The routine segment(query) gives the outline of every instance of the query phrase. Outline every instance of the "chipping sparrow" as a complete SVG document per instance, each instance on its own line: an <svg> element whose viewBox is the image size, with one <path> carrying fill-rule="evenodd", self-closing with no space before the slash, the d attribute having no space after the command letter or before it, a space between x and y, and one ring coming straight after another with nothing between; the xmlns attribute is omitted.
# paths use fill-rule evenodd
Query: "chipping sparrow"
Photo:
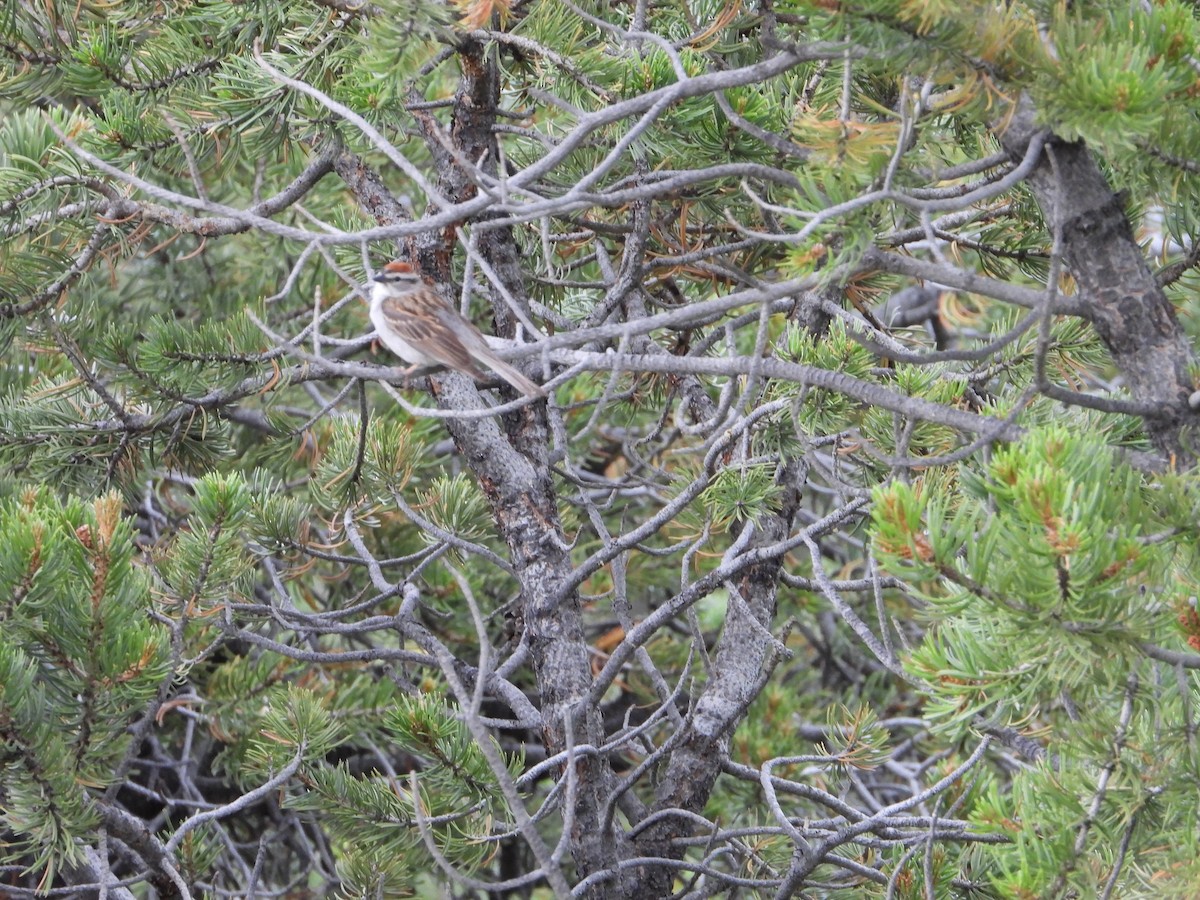
<svg viewBox="0 0 1200 900"><path fill-rule="evenodd" d="M410 365L409 372L421 366L442 365L475 378L483 377L480 362L525 395L532 397L546 397L546 391L495 354L480 331L456 310L444 302L433 285L421 278L408 262L394 261L387 264L375 278L371 296L370 317L381 341L392 352Z"/></svg>

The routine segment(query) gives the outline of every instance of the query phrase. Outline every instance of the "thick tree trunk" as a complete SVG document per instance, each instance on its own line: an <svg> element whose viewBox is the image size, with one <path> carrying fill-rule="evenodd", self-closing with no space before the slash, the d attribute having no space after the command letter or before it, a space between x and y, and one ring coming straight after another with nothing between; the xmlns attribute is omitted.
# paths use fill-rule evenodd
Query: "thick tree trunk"
<svg viewBox="0 0 1200 900"><path fill-rule="evenodd" d="M581 744L599 748L605 741L600 709L584 704L593 680L578 592L567 587L573 570L556 505L549 458L550 444L544 407L538 403L505 418L503 431L496 419L448 420L448 427L463 457L479 480L509 548L514 571L521 584L523 623L539 695L545 753L556 755ZM481 170L495 176L498 156L495 135L499 97L499 77L494 57L481 42L465 40L458 50L462 75L451 118L450 143L458 157L447 152L441 136L431 133L432 120L425 120L427 145L439 160L440 188L453 203L471 199L479 188L460 161L481 162ZM563 767L564 804L570 804L570 848L577 868L576 881L598 872L616 872L622 835L619 829L604 830L601 816L612 787L613 775L607 759L591 751L577 755L571 774ZM529 308L518 248L511 228L492 228L480 231L477 249L517 302ZM444 379L438 400L444 408L472 409L478 406L478 395L463 376ZM435 235L417 252L425 264L444 266L447 278L455 235ZM600 882L584 896L601 898L625 896L621 875ZM495 296L493 305L498 331L511 335L515 326L506 305Z"/></svg>
<svg viewBox="0 0 1200 900"><path fill-rule="evenodd" d="M1170 302L1154 276L1135 238L1119 196L1113 191L1086 145L1051 138L1046 144L1038 164L1029 181L1052 234L1061 228L1064 260L1086 305L1085 312L1121 373L1134 402L1148 410L1143 416L1148 436L1157 449L1180 467L1192 467L1196 461L1196 441L1189 437L1199 420L1186 401L1195 389L1187 370L1194 356ZM1002 145L1015 160L1023 157L1031 139L1042 130L1035 121L1036 112L1028 98L1021 99L1014 114L997 128Z"/></svg>

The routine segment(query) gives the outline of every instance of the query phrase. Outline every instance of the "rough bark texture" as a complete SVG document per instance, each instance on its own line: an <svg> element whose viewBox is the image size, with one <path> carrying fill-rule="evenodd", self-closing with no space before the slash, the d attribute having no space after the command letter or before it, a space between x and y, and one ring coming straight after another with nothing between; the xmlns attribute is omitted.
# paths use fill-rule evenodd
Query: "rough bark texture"
<svg viewBox="0 0 1200 900"><path fill-rule="evenodd" d="M706 806L725 761L729 758L731 736L778 660L780 646L771 631L776 610L782 556L773 556L750 566L728 584L730 596L722 633L713 658L709 679L675 737L655 794L653 806L644 817L665 812L653 824L638 833L634 843L637 856L645 858L677 859L683 854L675 840L692 835L697 830L692 817L669 814L671 810L700 814ZM794 462L782 469L779 477L784 489L780 513L760 516L754 534L745 552L751 554L786 537L800 503L804 468ZM637 869L636 897L669 896L676 872L672 867L647 865ZM711 418L718 412L696 378L680 378L680 390L687 395L698 418ZM646 340L635 342L641 352L663 352Z"/></svg>
<svg viewBox="0 0 1200 900"><path fill-rule="evenodd" d="M373 217L380 225L387 225L408 220L410 218L404 208L387 188L379 174L368 166L357 154L343 150L334 158L334 170L351 191L362 209Z"/></svg>
<svg viewBox="0 0 1200 900"><path fill-rule="evenodd" d="M780 645L771 632L776 610L781 557L774 557L752 566L731 584L729 605L708 685L698 698L679 735L655 794L654 812L674 810L702 813L729 754L732 735L780 658ZM672 841L693 835L697 827L691 817L665 815L637 836L638 856L671 859L682 855ZM649 867L641 872L638 896L652 897L669 896L675 873L669 867ZM782 514L760 518L750 552L786 537L792 508Z"/></svg>
<svg viewBox="0 0 1200 900"><path fill-rule="evenodd" d="M592 677L578 593L564 588L573 570L558 514L548 457L549 445L544 408L539 403L507 417L503 432L495 419L448 420L448 427L462 454L479 479L510 550L511 561L522 588L523 623L540 696L546 754L553 755L581 744L602 746L604 733L600 710L580 703L588 695ZM482 162L482 171L495 175L498 154L494 133L499 95L497 66L481 42L465 41L458 50L462 76L453 109L450 132L451 155L434 133L427 132L427 143L442 161L440 187L454 203L471 198L477 190L475 181L458 161ZM572 792L562 802L572 804L570 846L580 876L616 868L618 831L601 828L601 812L609 795L612 774L607 760L591 752L576 758ZM528 307L518 249L511 228L480 230L477 248L517 301ZM444 408L470 409L479 407L479 396L467 378L453 374L441 380L437 399ZM445 232L440 242L422 247L421 257L439 266L448 281L453 232ZM493 309L499 333L511 335L515 330L511 312L495 291ZM596 886L587 896L606 897L621 890L611 882Z"/></svg>
<svg viewBox="0 0 1200 900"><path fill-rule="evenodd" d="M1133 399L1153 411L1144 415L1146 430L1155 447L1182 467L1191 467L1196 461L1195 441L1188 437L1199 421L1186 402L1194 387L1187 371L1193 355L1170 302L1160 287L1136 241L1122 205L1085 144L1050 139L1029 181L1052 233L1061 228L1064 259L1086 304L1084 314L1089 318L1123 376ZM1015 159L1023 158L1031 138L1039 132L1032 103L1026 97L999 133L1004 148Z"/></svg>

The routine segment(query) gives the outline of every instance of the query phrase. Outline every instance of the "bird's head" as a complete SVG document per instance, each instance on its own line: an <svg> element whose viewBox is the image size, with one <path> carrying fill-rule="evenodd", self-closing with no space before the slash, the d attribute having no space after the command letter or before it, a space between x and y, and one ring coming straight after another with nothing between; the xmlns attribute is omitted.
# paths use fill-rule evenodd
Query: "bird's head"
<svg viewBox="0 0 1200 900"><path fill-rule="evenodd" d="M406 293L422 285L424 280L419 276L410 263L404 261L396 260L386 264L372 280L378 285L382 286L389 294L398 295Z"/></svg>

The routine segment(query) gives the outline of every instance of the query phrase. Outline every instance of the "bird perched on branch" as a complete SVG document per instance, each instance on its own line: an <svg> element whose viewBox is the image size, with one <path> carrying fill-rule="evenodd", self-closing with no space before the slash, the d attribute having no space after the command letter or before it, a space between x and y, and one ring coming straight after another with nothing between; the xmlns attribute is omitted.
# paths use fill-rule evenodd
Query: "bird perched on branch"
<svg viewBox="0 0 1200 900"><path fill-rule="evenodd" d="M496 355L481 332L456 309L445 302L433 283L421 277L408 262L394 261L387 264L375 278L371 296L370 317L383 344L392 352L410 365L409 373L422 366L441 365L477 379L484 377L481 364L528 397L546 397L546 391Z"/></svg>

